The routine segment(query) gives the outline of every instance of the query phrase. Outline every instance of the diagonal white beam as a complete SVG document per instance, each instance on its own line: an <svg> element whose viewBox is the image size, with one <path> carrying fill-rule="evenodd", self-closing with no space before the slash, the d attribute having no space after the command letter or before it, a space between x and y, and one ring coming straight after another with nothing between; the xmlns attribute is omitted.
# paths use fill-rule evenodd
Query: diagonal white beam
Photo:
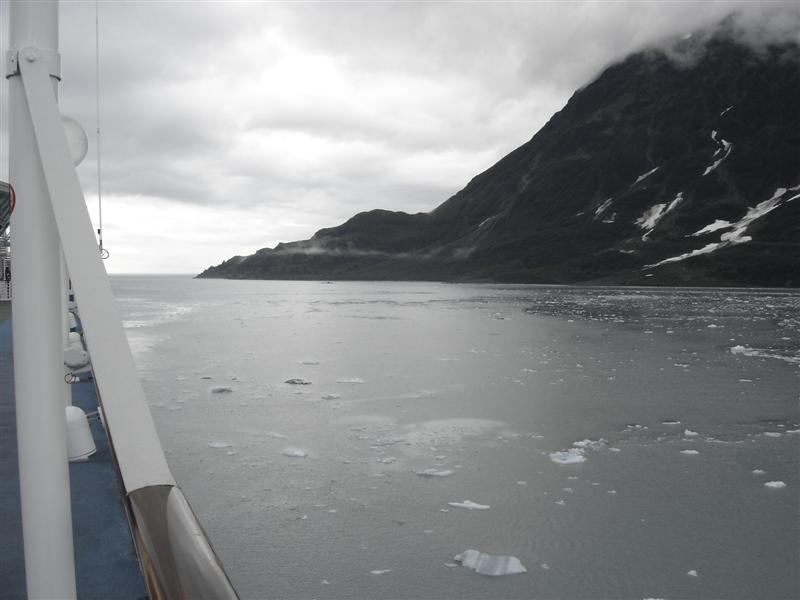
<svg viewBox="0 0 800 600"><path fill-rule="evenodd" d="M59 237L81 312L81 319L109 431L127 494L143 487L158 485L176 485L169 469L148 407L99 252L79 181L71 157L50 82L47 61L38 48L24 48L19 53L19 67Z"/></svg>

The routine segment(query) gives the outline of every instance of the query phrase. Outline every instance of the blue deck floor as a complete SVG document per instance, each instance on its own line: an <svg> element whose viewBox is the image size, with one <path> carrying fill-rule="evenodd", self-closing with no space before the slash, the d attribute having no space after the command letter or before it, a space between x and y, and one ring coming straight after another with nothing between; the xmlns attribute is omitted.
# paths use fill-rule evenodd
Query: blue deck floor
<svg viewBox="0 0 800 600"><path fill-rule="evenodd" d="M87 600L138 599L147 597L121 499L121 490L104 431L97 419L91 419L91 427L97 451L88 461L70 464L71 496L78 598ZM12 331L10 319L0 323L0 530L2 537L0 544L0 599L26 599L19 493L13 377ZM72 386L73 404L90 413L96 410L97 404L93 382L88 380Z"/></svg>

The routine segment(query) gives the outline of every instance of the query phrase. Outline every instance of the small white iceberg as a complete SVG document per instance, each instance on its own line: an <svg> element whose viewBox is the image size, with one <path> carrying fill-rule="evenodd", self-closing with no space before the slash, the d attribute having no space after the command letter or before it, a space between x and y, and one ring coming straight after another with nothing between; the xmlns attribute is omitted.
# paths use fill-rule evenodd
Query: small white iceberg
<svg viewBox="0 0 800 600"><path fill-rule="evenodd" d="M550 460L558 464L564 465L575 464L585 462L586 459L583 453L583 450L579 448L572 448L565 451L559 451L550 453L549 456Z"/></svg>
<svg viewBox="0 0 800 600"><path fill-rule="evenodd" d="M207 443L208 447L218 449L225 448L229 448L233 445L231 443L223 441L214 441Z"/></svg>
<svg viewBox="0 0 800 600"><path fill-rule="evenodd" d="M595 440L587 439L582 440L573 442L572 446L579 448L589 448L593 450L598 450L604 447L606 443L607 443L605 439L601 438L599 440Z"/></svg>
<svg viewBox="0 0 800 600"><path fill-rule="evenodd" d="M684 436L687 437L693 437L698 435L699 434L695 431L689 429L685 429L683 433Z"/></svg>
<svg viewBox="0 0 800 600"><path fill-rule="evenodd" d="M680 453L686 455L698 455L699 453L699 451L690 449L685 449L687 450L681 450Z"/></svg>
<svg viewBox="0 0 800 600"><path fill-rule="evenodd" d="M429 468L421 471L417 471L417 475L424 477L430 478L435 477L447 477L454 474L454 470L448 469L440 469Z"/></svg>
<svg viewBox="0 0 800 600"><path fill-rule="evenodd" d="M292 378L287 380L283 383L286 383L292 385L310 385L311 383L312 382L301 378Z"/></svg>
<svg viewBox="0 0 800 600"><path fill-rule="evenodd" d="M373 575L380 575L391 572L393 570L391 569L384 569L380 570L372 570L369 572Z"/></svg>
<svg viewBox="0 0 800 600"><path fill-rule="evenodd" d="M499 576L515 574L526 573L527 569L522 564L519 559L513 556L498 556L486 554L473 549L469 549L455 556L454 561L461 562L464 567L475 571L480 574L492 576Z"/></svg>
<svg viewBox="0 0 800 600"><path fill-rule="evenodd" d="M287 457L294 458L305 458L309 455L307 451L303 449L294 447L287 447L282 450L282 455Z"/></svg>
<svg viewBox="0 0 800 600"><path fill-rule="evenodd" d="M785 482L781 481L770 481L764 483L764 486L770 488L774 489L778 489L785 488L786 486Z"/></svg>
<svg viewBox="0 0 800 600"><path fill-rule="evenodd" d="M352 384L362 384L365 382L363 379L356 377L352 377L354 378L341 378L336 380L337 383Z"/></svg>
<svg viewBox="0 0 800 600"><path fill-rule="evenodd" d="M453 507L462 508L470 510L485 510L490 509L490 505L484 505L473 502L469 500L465 500L462 502L448 502L448 506L449 505Z"/></svg>

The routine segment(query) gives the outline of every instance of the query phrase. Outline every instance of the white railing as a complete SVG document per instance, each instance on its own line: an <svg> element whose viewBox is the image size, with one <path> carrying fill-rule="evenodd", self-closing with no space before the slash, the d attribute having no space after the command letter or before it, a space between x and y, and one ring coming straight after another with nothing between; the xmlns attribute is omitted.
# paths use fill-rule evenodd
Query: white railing
<svg viewBox="0 0 800 600"><path fill-rule="evenodd" d="M236 598L236 593L169 470L134 364L98 248L56 102L61 57L57 53L58 3L48 1L11 3L12 46L7 60L11 106L11 171L18 202L12 218L15 283L13 306L14 347L21 499L28 593L31 598L75 598L75 591L63 392L62 253L74 290L106 428L127 497L137 551L152 598Z"/></svg>

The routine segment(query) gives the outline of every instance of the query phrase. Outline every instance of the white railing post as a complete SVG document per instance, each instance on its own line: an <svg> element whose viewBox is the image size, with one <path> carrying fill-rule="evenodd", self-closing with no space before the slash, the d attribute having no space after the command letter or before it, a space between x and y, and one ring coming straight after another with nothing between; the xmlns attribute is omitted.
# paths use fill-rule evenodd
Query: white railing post
<svg viewBox="0 0 800 600"><path fill-rule="evenodd" d="M61 255L60 242L17 61L37 59L16 54L24 48L37 48L40 60L47 60L54 94L58 81L58 2L50 0L37 2L15 1L10 6L10 52L6 63L10 98L10 179L16 191L17 203L11 222L14 248L13 344L21 503L28 598L76 598L64 398Z"/></svg>

